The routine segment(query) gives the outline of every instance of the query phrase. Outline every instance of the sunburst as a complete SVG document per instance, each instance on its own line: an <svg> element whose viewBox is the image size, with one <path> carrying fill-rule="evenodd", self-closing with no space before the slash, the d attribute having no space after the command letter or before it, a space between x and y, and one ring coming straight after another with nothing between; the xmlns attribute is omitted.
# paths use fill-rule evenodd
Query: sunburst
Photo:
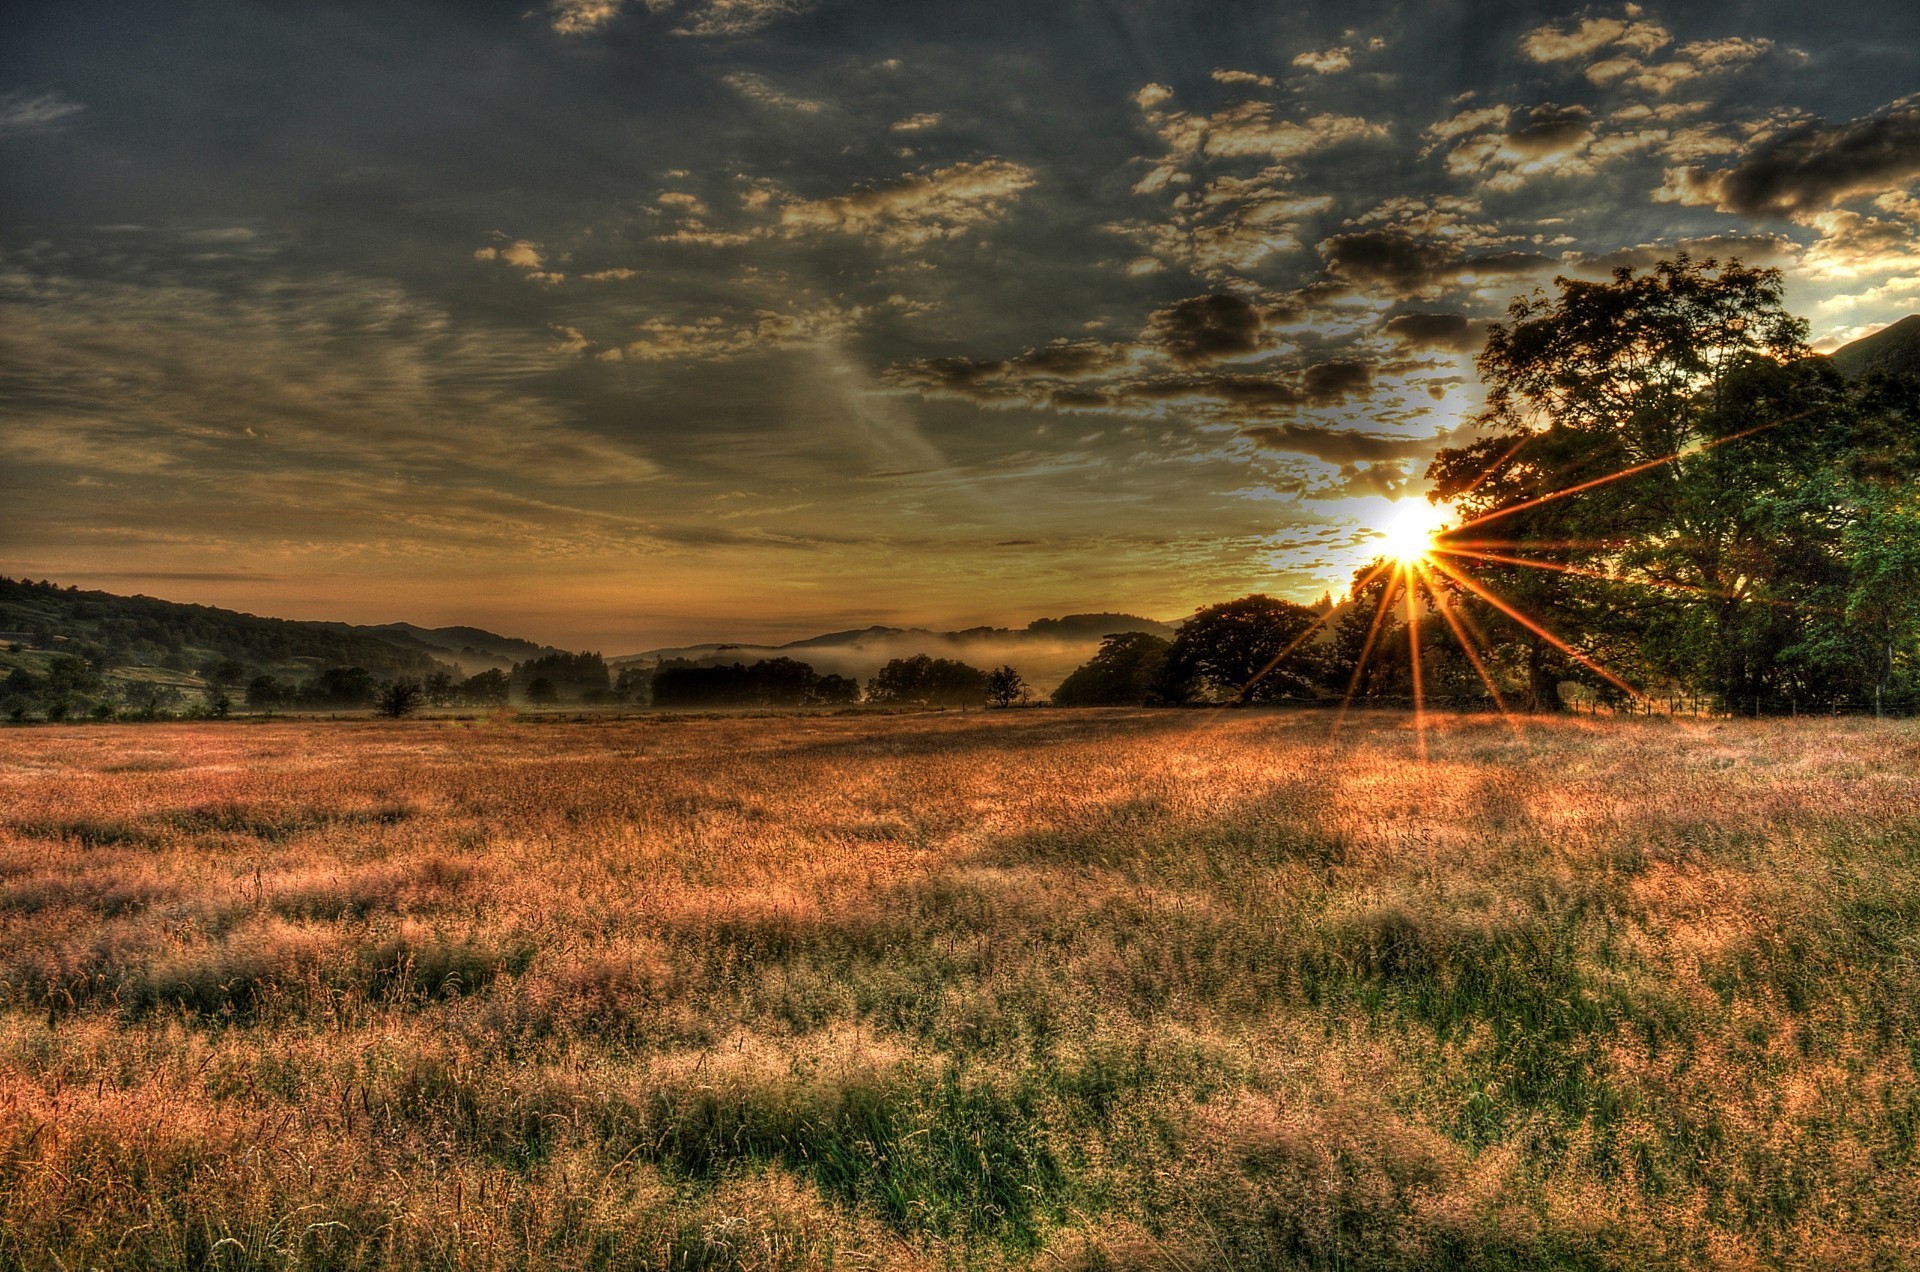
<svg viewBox="0 0 1920 1272"><path fill-rule="evenodd" d="M1353 585L1356 598L1381 579L1385 581L1350 683L1335 719L1336 731L1352 703L1394 605L1403 604L1408 633L1416 747L1421 760L1425 761L1427 728L1420 630L1422 612L1429 609L1443 619L1501 716L1518 732L1517 722L1489 667L1493 644L1459 600L1471 596L1520 626L1634 701L1646 702L1646 695L1500 595L1470 572L1474 564L1496 564L1630 582L1599 571L1511 555L1511 551L1580 545L1524 539L1485 539L1476 536L1486 526L1519 511L1589 491L1777 426L1782 419L1716 438L1515 504L1505 506L1455 526L1451 508L1422 499L1401 499L1371 533L1379 555L1373 567ZM1260 680L1322 630L1339 610L1333 608L1281 650L1240 691L1243 702ZM1529 439L1524 437L1501 456L1469 487L1469 491L1513 458ZM1648 581L1647 585L1703 590Z"/></svg>

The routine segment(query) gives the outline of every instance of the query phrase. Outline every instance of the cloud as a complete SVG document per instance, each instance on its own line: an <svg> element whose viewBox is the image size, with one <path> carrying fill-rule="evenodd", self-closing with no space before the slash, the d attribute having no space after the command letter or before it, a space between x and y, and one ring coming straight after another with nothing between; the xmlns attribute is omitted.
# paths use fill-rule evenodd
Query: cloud
<svg viewBox="0 0 1920 1272"><path fill-rule="evenodd" d="M958 237L974 226L1000 215L1008 203L1037 182L1033 170L1017 163L994 159L959 163L922 176L911 175L879 188L820 200L790 203L781 208L781 226L787 233L838 232L868 236L894 248L916 246L938 239Z"/></svg>
<svg viewBox="0 0 1920 1272"><path fill-rule="evenodd" d="M1702 76L1727 71L1759 59L1774 48L1772 40L1737 38L1693 42L1678 48L1676 57L1665 62L1651 63L1630 53L1622 53L1594 63L1586 68L1585 77L1596 86L1623 86L1663 96L1680 85Z"/></svg>
<svg viewBox="0 0 1920 1272"><path fill-rule="evenodd" d="M1809 273L1819 279L1853 279L1863 275L1887 273L1910 269L1920 256L1920 219L1889 219L1845 209L1832 209L1796 218L1821 235L1807 251L1802 263Z"/></svg>
<svg viewBox="0 0 1920 1272"><path fill-rule="evenodd" d="M672 34L699 37L748 35L754 33L784 17L810 10L813 0L639 0L648 13L678 20ZM559 34L572 36L587 35L610 24L622 11L633 6L633 0L550 0L547 11L551 28Z"/></svg>
<svg viewBox="0 0 1920 1272"><path fill-rule="evenodd" d="M1658 198L1683 204L1702 205L1753 218L1804 216L1863 196L1900 190L1920 176L1920 96L1897 100L1874 114L1838 126L1816 120L1787 129L1762 141L1730 168L1712 171L1696 166L1670 170Z"/></svg>
<svg viewBox="0 0 1920 1272"><path fill-rule="evenodd" d="M1288 175L1283 169L1271 168L1250 178L1222 177L1208 183L1201 191L1177 195L1166 221L1116 223L1106 228L1131 237L1152 255L1145 259L1156 268L1163 262L1175 262L1204 277L1220 279L1247 272L1271 254L1300 249L1298 231L1303 218L1325 211L1333 204L1330 195L1302 195L1281 187ZM1143 182L1135 192L1152 193L1163 187Z"/></svg>
<svg viewBox="0 0 1920 1272"><path fill-rule="evenodd" d="M565 274L546 270L540 245L529 240L516 240L501 246L490 246L476 249L472 255L476 261L497 261L510 267L526 270L528 279L547 285L554 285L564 281Z"/></svg>
<svg viewBox="0 0 1920 1272"><path fill-rule="evenodd" d="M1292 65L1323 75L1335 74L1349 70L1352 64L1350 47L1336 47L1320 51L1303 52L1292 59Z"/></svg>
<svg viewBox="0 0 1920 1272"><path fill-rule="evenodd" d="M1570 60L1588 56L1604 48L1619 47L1644 55L1651 54L1671 42L1671 35L1657 24L1638 20L1639 6L1629 5L1626 19L1587 18L1570 25L1547 24L1530 32L1520 41L1523 52L1535 62L1546 63Z"/></svg>
<svg viewBox="0 0 1920 1272"><path fill-rule="evenodd" d="M1279 424L1255 425L1241 430L1241 434L1267 449L1302 454L1336 465L1376 464L1429 456L1438 444L1434 438L1408 438L1354 431L1321 425L1288 422Z"/></svg>
<svg viewBox="0 0 1920 1272"><path fill-rule="evenodd" d="M31 95L17 91L0 97L0 137L57 132L85 109L84 105L70 100L55 92L49 92Z"/></svg>
<svg viewBox="0 0 1920 1272"><path fill-rule="evenodd" d="M1262 351L1264 323L1260 310L1241 296L1218 294L1188 298L1151 314L1143 336L1148 342L1159 345L1178 365L1194 365L1249 356Z"/></svg>
<svg viewBox="0 0 1920 1272"><path fill-rule="evenodd" d="M1347 231L1331 236L1317 245L1330 276L1357 285L1377 288L1391 295L1408 297L1434 294L1450 284L1518 279L1554 264L1552 257L1523 251L1491 252L1469 255L1450 242L1423 237L1396 226Z"/></svg>
<svg viewBox="0 0 1920 1272"><path fill-rule="evenodd" d="M553 31L563 35L579 35L589 33L610 23L623 8L625 0L552 0L548 7L549 20Z"/></svg>
<svg viewBox="0 0 1920 1272"><path fill-rule="evenodd" d="M1538 175L1589 175L1596 169L1590 150L1598 137L1589 111L1583 106L1546 103L1521 111L1507 111L1496 132L1484 130L1492 115L1483 115L1482 131L1455 133L1461 138L1447 155L1444 167L1454 176L1480 175L1492 189L1508 191L1518 188L1527 178ZM1457 117L1447 123L1463 127L1466 121Z"/></svg>
<svg viewBox="0 0 1920 1272"><path fill-rule="evenodd" d="M1216 82L1229 85L1268 88L1275 88L1275 81L1270 76L1239 70L1216 68L1211 73L1211 78ZM1141 102L1143 110L1148 107L1148 103ZM1166 95L1171 96L1170 89Z"/></svg>
<svg viewBox="0 0 1920 1272"><path fill-rule="evenodd" d="M1387 137L1389 129L1359 117L1324 112L1302 120L1276 118L1273 104L1256 101L1236 102L1206 116L1160 109L1174 94L1164 84L1150 83L1135 94L1135 100L1168 147L1167 163L1198 154L1215 159L1263 156L1276 161L1296 158L1340 144Z"/></svg>
<svg viewBox="0 0 1920 1272"><path fill-rule="evenodd" d="M1485 320L1472 319L1461 313L1409 313L1394 317L1385 324L1384 332L1403 345L1459 353L1477 353L1484 344L1487 324Z"/></svg>
<svg viewBox="0 0 1920 1272"><path fill-rule="evenodd" d="M527 390L532 381L549 375L579 333L560 327L550 333L478 331L456 325L446 312L391 283L336 274L299 278L276 274L200 288L170 281L163 269L146 283L121 256L119 283L53 275L0 285L0 301L13 354L4 392L14 404L5 446L16 456L60 460L97 475L119 473L245 484L261 473L371 474L453 484L550 483L567 486L649 480L658 470L644 456L572 425L558 405Z"/></svg>
<svg viewBox="0 0 1920 1272"><path fill-rule="evenodd" d="M895 121L890 127L890 131L897 133L912 133L926 131L939 126L943 117L939 112L925 112Z"/></svg>
<svg viewBox="0 0 1920 1272"><path fill-rule="evenodd" d="M1800 259L1802 248L1784 235L1753 234L1749 235L1707 235L1630 246L1599 254L1578 256L1567 263L1568 271L1605 276L1620 268L1646 270L1662 260L1671 260L1681 251L1699 260L1738 261L1745 265L1756 266L1788 263Z"/></svg>
<svg viewBox="0 0 1920 1272"><path fill-rule="evenodd" d="M813 0L697 0L693 3L676 5L672 0L647 0L649 8L658 11L677 11L681 24L673 30L675 34L698 36L735 36L755 33L783 18L805 12L813 7Z"/></svg>
<svg viewBox="0 0 1920 1272"><path fill-rule="evenodd" d="M745 71L738 71L724 75L721 81L749 100L770 108L805 114L820 113L824 108L824 104L816 100L793 96L780 89L765 76Z"/></svg>

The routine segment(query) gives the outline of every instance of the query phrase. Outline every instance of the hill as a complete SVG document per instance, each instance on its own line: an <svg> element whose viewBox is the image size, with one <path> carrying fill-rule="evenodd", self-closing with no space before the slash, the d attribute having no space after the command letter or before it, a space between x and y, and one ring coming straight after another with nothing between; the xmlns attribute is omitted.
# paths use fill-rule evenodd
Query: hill
<svg viewBox="0 0 1920 1272"><path fill-rule="evenodd" d="M1920 376L1920 314L1911 315L1872 334L1847 344L1829 355L1829 360L1837 370L1850 379L1860 379L1876 371L1894 375Z"/></svg>
<svg viewBox="0 0 1920 1272"><path fill-rule="evenodd" d="M1045 693L1094 653L1103 635L1139 630L1172 639L1173 625L1134 615L1098 613L1036 619L1024 628L978 627L952 631L878 626L827 633L776 645L716 643L657 649L609 660L614 667L648 667L672 660L710 666L786 657L805 661L819 672L867 680L889 660L920 655L958 659L984 668L1010 663L1039 692Z"/></svg>

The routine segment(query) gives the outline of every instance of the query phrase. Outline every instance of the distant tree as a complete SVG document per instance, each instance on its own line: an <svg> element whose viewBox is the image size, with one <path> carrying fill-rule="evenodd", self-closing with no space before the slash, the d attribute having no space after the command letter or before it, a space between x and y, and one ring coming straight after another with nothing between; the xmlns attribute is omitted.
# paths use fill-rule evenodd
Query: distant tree
<svg viewBox="0 0 1920 1272"><path fill-rule="evenodd" d="M869 682L866 695L870 701L882 704L963 706L984 704L989 673L956 660L938 659L924 654L888 661Z"/></svg>
<svg viewBox="0 0 1920 1272"><path fill-rule="evenodd" d="M462 701L472 705L483 706L503 705L509 700L510 680L505 670L491 669L476 674L462 682L458 690L458 696Z"/></svg>
<svg viewBox="0 0 1920 1272"><path fill-rule="evenodd" d="M92 692L100 686L100 676L86 659L72 655L63 654L55 657L48 666L47 676L48 692L62 695Z"/></svg>
<svg viewBox="0 0 1920 1272"><path fill-rule="evenodd" d="M600 654L555 652L514 665L509 678L512 686L531 701L537 701L531 694L531 685L538 680L544 680L552 687L554 697L545 701L580 700L593 691L606 692L611 686L611 675Z"/></svg>
<svg viewBox="0 0 1920 1272"><path fill-rule="evenodd" d="M860 695L860 687L857 681L849 677L828 673L820 676L815 682L809 700L818 705L844 705L858 702Z"/></svg>
<svg viewBox="0 0 1920 1272"><path fill-rule="evenodd" d="M527 703L543 705L557 703L558 693L554 682L546 677L541 676L533 678L526 686L525 696Z"/></svg>
<svg viewBox="0 0 1920 1272"><path fill-rule="evenodd" d="M221 685L210 685L207 691L207 711L216 719L225 719L230 716L232 708L232 698Z"/></svg>
<svg viewBox="0 0 1920 1272"><path fill-rule="evenodd" d="M629 664L621 668L614 682L613 691L616 697L624 701L645 705L651 702L651 686L653 668L638 664Z"/></svg>
<svg viewBox="0 0 1920 1272"><path fill-rule="evenodd" d="M1095 655L1068 676L1054 692L1051 699L1058 706L1141 706L1160 700L1165 668L1171 642L1149 633L1132 631L1105 635Z"/></svg>
<svg viewBox="0 0 1920 1272"><path fill-rule="evenodd" d="M296 694L296 701L303 706L319 708L350 709L367 707L374 703L379 687L367 670L360 667L334 667L325 670L302 685Z"/></svg>
<svg viewBox="0 0 1920 1272"><path fill-rule="evenodd" d="M444 671L436 671L427 676L421 685L429 705L444 706L451 704L456 694L456 687L452 675Z"/></svg>
<svg viewBox="0 0 1920 1272"><path fill-rule="evenodd" d="M422 684L416 681L401 679L389 683L381 688L375 702L376 713L389 718L398 719L413 713L425 702L426 692Z"/></svg>
<svg viewBox="0 0 1920 1272"><path fill-rule="evenodd" d="M257 710L271 710L285 704L289 695L287 690L274 676L262 674L250 681L246 689L245 702L248 707Z"/></svg>
<svg viewBox="0 0 1920 1272"><path fill-rule="evenodd" d="M679 660L668 660L653 671L650 683L652 705L670 707L792 707L813 701L821 679L810 665L784 656L748 664L703 665Z"/></svg>
<svg viewBox="0 0 1920 1272"><path fill-rule="evenodd" d="M247 666L236 658L222 657L209 660L202 664L199 670L199 675L211 685L218 686L238 685L246 675Z"/></svg>
<svg viewBox="0 0 1920 1272"><path fill-rule="evenodd" d="M1321 650L1312 640L1299 641L1319 619L1311 608L1259 594L1201 609L1181 626L1167 657L1169 694L1175 701L1196 699L1262 701L1315 696L1315 686L1323 677Z"/></svg>
<svg viewBox="0 0 1920 1272"><path fill-rule="evenodd" d="M986 699L990 705L1005 709L1028 696L1028 686L1019 673L1010 665L1003 665L989 672L986 685Z"/></svg>

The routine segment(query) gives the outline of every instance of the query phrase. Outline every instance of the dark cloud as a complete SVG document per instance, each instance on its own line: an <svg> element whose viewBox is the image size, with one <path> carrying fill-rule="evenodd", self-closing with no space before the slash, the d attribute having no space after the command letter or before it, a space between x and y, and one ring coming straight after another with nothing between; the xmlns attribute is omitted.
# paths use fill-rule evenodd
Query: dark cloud
<svg viewBox="0 0 1920 1272"><path fill-rule="evenodd" d="M1365 392L1372 385L1373 371L1368 364L1352 360L1336 360L1316 364L1308 368L1302 378L1302 389L1309 400L1318 403L1338 402Z"/></svg>
<svg viewBox="0 0 1920 1272"><path fill-rule="evenodd" d="M1533 252L1513 251L1467 255L1449 241L1416 235L1398 227L1350 231L1334 235L1317 245L1330 275L1359 286L1375 287L1396 296L1415 296L1469 276L1479 279L1519 277L1555 264L1554 258Z"/></svg>
<svg viewBox="0 0 1920 1272"><path fill-rule="evenodd" d="M1585 107L1546 104L1534 107L1510 120L1505 136L1507 148L1516 155L1526 157L1561 152L1591 136L1590 113Z"/></svg>
<svg viewBox="0 0 1920 1272"><path fill-rule="evenodd" d="M1774 264L1790 260L1800 253L1798 246L1784 235L1755 234L1751 235L1713 235L1688 238L1668 243L1651 243L1622 248L1602 254L1580 257L1568 264L1572 272L1606 275L1619 268L1649 269L1662 260L1672 260L1677 253L1684 252L1699 260L1737 261L1748 266Z"/></svg>
<svg viewBox="0 0 1920 1272"><path fill-rule="evenodd" d="M1433 439L1409 439L1342 430L1326 426L1290 422L1279 424L1254 426L1241 430L1241 434L1268 449L1302 454L1327 462L1341 465L1376 464L1423 457L1431 453L1437 444Z"/></svg>
<svg viewBox="0 0 1920 1272"><path fill-rule="evenodd" d="M1670 175L1669 194L1681 201L1707 203L1726 211L1753 217L1786 217L1815 212L1857 197L1901 189L1920 176L1920 98L1907 97L1872 115L1839 126L1818 122L1794 128L1761 144L1732 168L1714 171L1691 167Z"/></svg>
<svg viewBox="0 0 1920 1272"><path fill-rule="evenodd" d="M1259 309L1249 301L1234 295L1216 294L1189 298L1152 313L1144 338L1162 347L1173 360L1186 366L1256 354L1262 349L1263 320Z"/></svg>
<svg viewBox="0 0 1920 1272"><path fill-rule="evenodd" d="M1477 352L1485 342L1486 320L1472 319L1461 313L1408 313L1391 318L1385 326L1386 333L1401 343L1409 346L1465 353Z"/></svg>

